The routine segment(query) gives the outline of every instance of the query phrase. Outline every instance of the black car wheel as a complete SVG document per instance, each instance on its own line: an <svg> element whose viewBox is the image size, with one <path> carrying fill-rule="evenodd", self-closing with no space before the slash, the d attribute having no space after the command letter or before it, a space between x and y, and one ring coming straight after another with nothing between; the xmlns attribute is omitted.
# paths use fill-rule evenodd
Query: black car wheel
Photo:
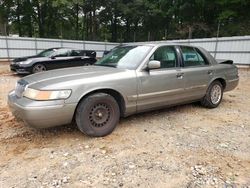
<svg viewBox="0 0 250 188"><path fill-rule="evenodd" d="M83 64L85 65L83 66L90 66L92 64L88 62L87 62Z"/></svg>
<svg viewBox="0 0 250 188"><path fill-rule="evenodd" d="M45 66L44 65L39 63L40 64L35 64L32 69L32 73L36 73L46 71L47 70Z"/></svg>
<svg viewBox="0 0 250 188"><path fill-rule="evenodd" d="M204 98L202 99L201 103L204 107L211 108L216 108L221 102L223 95L223 87L221 83L222 82L217 81L213 81L215 82L212 82L208 89L206 94Z"/></svg>
<svg viewBox="0 0 250 188"><path fill-rule="evenodd" d="M116 101L111 95L104 93L98 93L89 96L82 101L80 103L77 108L75 117L76 123L80 131L90 136L94 136L98 137L105 136L111 133L119 122L120 114L120 110L118 105Z"/></svg>

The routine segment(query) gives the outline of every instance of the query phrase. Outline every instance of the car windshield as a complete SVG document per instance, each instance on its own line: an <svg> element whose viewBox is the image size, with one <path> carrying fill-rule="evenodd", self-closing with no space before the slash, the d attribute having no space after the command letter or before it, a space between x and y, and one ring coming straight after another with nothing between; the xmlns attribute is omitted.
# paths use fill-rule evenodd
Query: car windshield
<svg viewBox="0 0 250 188"><path fill-rule="evenodd" d="M137 68L141 62L152 48L151 46L124 46L122 47L118 47L113 50L105 56L100 60L95 63L94 65L101 66L106 66L115 67L119 68L132 69L132 70Z"/></svg>
<svg viewBox="0 0 250 188"><path fill-rule="evenodd" d="M39 53L37 56L42 57L48 57L55 52L55 49L49 49L45 50Z"/></svg>

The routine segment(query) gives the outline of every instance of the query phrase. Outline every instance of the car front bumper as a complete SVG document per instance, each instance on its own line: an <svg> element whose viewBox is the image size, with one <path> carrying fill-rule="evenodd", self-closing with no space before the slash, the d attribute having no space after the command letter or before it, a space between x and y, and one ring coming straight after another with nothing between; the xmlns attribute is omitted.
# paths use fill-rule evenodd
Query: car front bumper
<svg viewBox="0 0 250 188"><path fill-rule="evenodd" d="M13 91L9 93L8 98L8 104L13 114L17 119L17 120L21 120L27 125L36 128L45 128L57 126L62 125L69 124L72 122L74 114L75 109L77 104L65 104L64 100L44 101L36 101L25 98L26 97L19 98L15 95L14 91Z"/></svg>
<svg viewBox="0 0 250 188"><path fill-rule="evenodd" d="M31 68L29 67L23 67L17 64L12 64L14 63L10 64L10 70L16 72L20 74L27 74L31 73Z"/></svg>

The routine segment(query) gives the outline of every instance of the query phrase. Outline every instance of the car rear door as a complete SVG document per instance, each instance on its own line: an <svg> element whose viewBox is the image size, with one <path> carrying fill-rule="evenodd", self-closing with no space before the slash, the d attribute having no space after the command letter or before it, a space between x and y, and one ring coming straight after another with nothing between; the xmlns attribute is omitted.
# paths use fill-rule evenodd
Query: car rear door
<svg viewBox="0 0 250 188"><path fill-rule="evenodd" d="M199 49L197 48L192 47L188 46L181 46L179 49L181 54L182 64L182 68L181 68L183 75L183 79L185 82L185 90L186 100L197 100L202 98L205 94L209 84L213 76L213 67Z"/></svg>
<svg viewBox="0 0 250 188"><path fill-rule="evenodd" d="M68 65L69 66L82 66L84 65L86 61L84 60L85 58L82 50L72 50L71 53L71 55L70 55L72 59L71 60Z"/></svg>
<svg viewBox="0 0 250 188"><path fill-rule="evenodd" d="M152 70L144 70L138 73L138 86L137 109L138 112L156 108L173 104L180 103L182 102L184 98L183 94L184 88L184 83L182 73L180 66L180 62L177 54L175 46L162 46L155 50L155 51L148 61L152 60L156 60L161 62L161 68Z"/></svg>

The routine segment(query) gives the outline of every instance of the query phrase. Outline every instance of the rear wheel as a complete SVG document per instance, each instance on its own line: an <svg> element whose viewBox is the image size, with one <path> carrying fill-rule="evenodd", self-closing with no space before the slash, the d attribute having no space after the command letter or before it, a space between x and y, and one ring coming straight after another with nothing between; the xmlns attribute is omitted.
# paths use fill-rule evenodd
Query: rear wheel
<svg viewBox="0 0 250 188"><path fill-rule="evenodd" d="M212 82L208 89L206 94L204 98L202 99L201 104L206 107L209 108L216 108L221 102L223 95L223 87L221 83L222 82L217 81L213 81L215 82Z"/></svg>
<svg viewBox="0 0 250 188"><path fill-rule="evenodd" d="M92 64L88 62L87 62L83 64L85 65L83 66L90 66Z"/></svg>
<svg viewBox="0 0 250 188"><path fill-rule="evenodd" d="M37 63L39 64L35 64L32 69L32 73L36 73L46 71L47 70L45 66L43 64Z"/></svg>
<svg viewBox="0 0 250 188"><path fill-rule="evenodd" d="M120 110L118 105L116 101L111 95L104 93L99 93L88 96L87 98L86 98L81 102L80 103L77 108L75 120L78 127L80 131L90 136L94 136L98 137L105 136L111 133L119 122L120 114Z"/></svg>

